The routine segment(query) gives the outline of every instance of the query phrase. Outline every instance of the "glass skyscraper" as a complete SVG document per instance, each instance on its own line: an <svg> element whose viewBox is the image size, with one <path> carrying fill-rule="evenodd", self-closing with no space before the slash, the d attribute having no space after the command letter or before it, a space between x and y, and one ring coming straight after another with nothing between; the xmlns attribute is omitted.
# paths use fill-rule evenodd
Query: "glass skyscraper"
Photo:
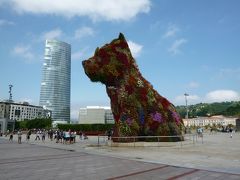
<svg viewBox="0 0 240 180"><path fill-rule="evenodd" d="M40 97L40 101L39 105L47 109L52 111L52 121L70 121L70 89L71 83L70 85L71 71L71 46L67 43L55 40L46 40L44 59L43 67L42 72L42 77Z"/></svg>

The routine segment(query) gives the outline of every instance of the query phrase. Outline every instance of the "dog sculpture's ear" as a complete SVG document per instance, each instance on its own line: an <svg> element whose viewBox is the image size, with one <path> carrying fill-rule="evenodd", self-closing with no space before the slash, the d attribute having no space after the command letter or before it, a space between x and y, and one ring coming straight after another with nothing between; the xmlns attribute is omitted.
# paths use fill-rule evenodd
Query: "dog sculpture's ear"
<svg viewBox="0 0 240 180"><path fill-rule="evenodd" d="M126 41L125 40L125 38L123 34L121 33L120 32L118 39Z"/></svg>
<svg viewBox="0 0 240 180"><path fill-rule="evenodd" d="M97 55L98 51L99 51L99 47L97 47L95 51L94 56Z"/></svg>

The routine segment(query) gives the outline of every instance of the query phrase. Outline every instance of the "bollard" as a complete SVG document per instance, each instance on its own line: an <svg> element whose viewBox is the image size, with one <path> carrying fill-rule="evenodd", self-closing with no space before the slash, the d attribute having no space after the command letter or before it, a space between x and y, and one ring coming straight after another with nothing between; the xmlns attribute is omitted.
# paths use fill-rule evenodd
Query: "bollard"
<svg viewBox="0 0 240 180"><path fill-rule="evenodd" d="M99 134L98 137L98 148L100 146L99 141Z"/></svg>
<svg viewBox="0 0 240 180"><path fill-rule="evenodd" d="M181 141L181 149L182 147L182 139Z"/></svg>

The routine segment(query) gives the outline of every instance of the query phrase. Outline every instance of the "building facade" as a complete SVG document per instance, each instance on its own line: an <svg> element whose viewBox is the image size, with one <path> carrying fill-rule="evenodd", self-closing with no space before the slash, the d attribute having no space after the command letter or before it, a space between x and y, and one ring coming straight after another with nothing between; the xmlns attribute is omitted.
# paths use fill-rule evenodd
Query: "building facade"
<svg viewBox="0 0 240 180"><path fill-rule="evenodd" d="M64 42L53 40L46 40L44 59L43 67L42 72L42 80L41 85L40 100L39 105L46 109L52 110L52 121L61 121L70 122L70 103L71 71L71 46Z"/></svg>
<svg viewBox="0 0 240 180"><path fill-rule="evenodd" d="M187 119L183 119L184 125L189 127L190 126L198 126L202 127L208 125L213 126L214 124L217 125L225 126L230 125L230 124L235 126L236 124L236 118L232 117L227 117L220 115L218 116L204 117L200 117Z"/></svg>
<svg viewBox="0 0 240 180"><path fill-rule="evenodd" d="M4 132L8 129L12 130L14 127L15 121L32 120L30 119L41 118L47 118L51 117L51 111L44 109L40 106L29 105L28 103L24 102L24 103L4 102L0 102L0 129L3 133Z"/></svg>
<svg viewBox="0 0 240 180"><path fill-rule="evenodd" d="M17 121L29 120L37 118L46 118L51 117L51 111L47 110L40 106L30 105L30 104L25 102L23 103L18 103L10 102L12 103L6 102L0 102L0 118L4 118Z"/></svg>
<svg viewBox="0 0 240 180"><path fill-rule="evenodd" d="M110 108L110 107L91 106L90 106L85 107L87 108L80 108L79 115L79 124L114 124L114 120L112 112Z"/></svg>

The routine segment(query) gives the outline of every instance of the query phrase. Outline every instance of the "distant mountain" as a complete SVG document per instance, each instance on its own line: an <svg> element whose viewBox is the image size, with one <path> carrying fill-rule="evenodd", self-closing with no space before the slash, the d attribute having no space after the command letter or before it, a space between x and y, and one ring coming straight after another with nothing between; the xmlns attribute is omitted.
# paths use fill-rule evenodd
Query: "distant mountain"
<svg viewBox="0 0 240 180"><path fill-rule="evenodd" d="M212 103L208 104L209 103L201 103L193 105L189 105L188 107L189 111L189 118L191 118L199 116L211 116L216 115L235 116L240 116L240 101L233 101L231 102ZM176 106L176 108L182 118L185 118L186 114L186 106Z"/></svg>

